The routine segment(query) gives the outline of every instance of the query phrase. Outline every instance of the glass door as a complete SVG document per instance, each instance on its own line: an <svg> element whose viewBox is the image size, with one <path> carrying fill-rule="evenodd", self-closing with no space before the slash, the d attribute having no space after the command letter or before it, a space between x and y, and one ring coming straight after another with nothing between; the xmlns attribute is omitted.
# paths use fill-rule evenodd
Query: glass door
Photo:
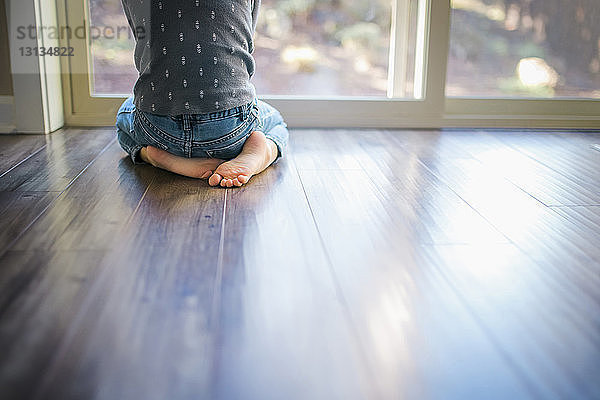
<svg viewBox="0 0 600 400"><path fill-rule="evenodd" d="M500 126L574 128L600 128L600 1L591 0L263 0L256 36L257 71L253 81L261 98L271 102L283 112L292 127L479 127ZM133 39L118 0L57 0L62 23L74 29L82 27L87 34L62 38L64 45L74 48L74 56L62 60L66 119L70 125L105 125L113 123L115 114L124 98L131 93L137 74L133 64Z"/></svg>
<svg viewBox="0 0 600 400"><path fill-rule="evenodd" d="M594 0L584 1L562 1L500 0L488 1L452 0L452 13L451 36L446 92L449 97L547 98L579 98L600 99L600 2Z"/></svg>
<svg viewBox="0 0 600 400"><path fill-rule="evenodd" d="M506 124L525 125L529 123L554 127L577 127L579 119L584 126L597 120L600 113L600 8L598 0L451 0L451 24L446 89L447 101L446 106L447 118L474 124L487 116L494 115Z"/></svg>
<svg viewBox="0 0 600 400"><path fill-rule="evenodd" d="M349 117L359 125L385 124L390 118L402 119L406 116L441 114L443 86L427 91L425 76L444 75L443 52L429 58L428 38L432 12L430 0L263 0L255 38L256 48L254 53L257 69L253 82L260 97L273 103L284 112L293 125L320 124L339 125ZM72 26L75 21L86 29L87 36L64 39L75 49L74 56L62 67L66 75L67 119L70 123L95 124L111 123L121 101L132 92L137 75L133 62L134 41L122 9L120 0L58 0L64 25ZM438 107L431 107L435 97Z"/></svg>

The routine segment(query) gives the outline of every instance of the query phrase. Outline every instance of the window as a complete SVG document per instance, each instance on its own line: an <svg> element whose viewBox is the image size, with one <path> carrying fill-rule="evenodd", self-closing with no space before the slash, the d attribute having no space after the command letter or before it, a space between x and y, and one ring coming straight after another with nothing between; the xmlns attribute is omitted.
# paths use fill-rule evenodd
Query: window
<svg viewBox="0 0 600 400"><path fill-rule="evenodd" d="M264 0L257 30L255 57L258 67L253 81L260 96L281 110L290 126L327 127L390 127L501 126L600 127L600 4L595 0ZM105 125L114 123L115 113L131 89L138 75L133 66L133 43L119 0L57 0L60 22L67 27L70 21L85 21L90 34L85 38L74 37L61 40L62 45L74 47L74 57L61 59L66 120L71 125Z"/></svg>
<svg viewBox="0 0 600 400"><path fill-rule="evenodd" d="M451 96L522 97L552 98L565 97L600 98L600 3L596 0L560 1L540 0L452 0L452 17L446 93Z"/></svg>
<svg viewBox="0 0 600 400"><path fill-rule="evenodd" d="M255 58L257 62L257 72L253 79L259 93L275 95L344 96L368 96L387 97L392 3L388 0L289 1L275 0L263 0L257 31Z"/></svg>
<svg viewBox="0 0 600 400"><path fill-rule="evenodd" d="M133 62L133 51L135 43L127 21L124 15L120 0L89 0L90 39L91 71L91 93L96 96L109 95L127 95L131 93L138 74Z"/></svg>
<svg viewBox="0 0 600 400"><path fill-rule="evenodd" d="M403 63L401 88L392 94L390 70L390 55L392 12L392 2L388 0L312 0L300 1L278 0L263 0L257 28L255 58L258 67L253 81L260 95L383 97L411 97L414 93L414 76L417 17L416 10L417 0L403 1L408 13L403 22ZM120 0L89 0L92 95L125 95L130 93L137 76L132 57L134 42L122 10Z"/></svg>

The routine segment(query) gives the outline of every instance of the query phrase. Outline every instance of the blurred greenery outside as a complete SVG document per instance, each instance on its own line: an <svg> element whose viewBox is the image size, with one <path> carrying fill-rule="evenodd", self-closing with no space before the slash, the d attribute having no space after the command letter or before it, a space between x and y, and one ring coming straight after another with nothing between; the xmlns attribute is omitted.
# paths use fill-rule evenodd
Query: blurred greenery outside
<svg viewBox="0 0 600 400"><path fill-rule="evenodd" d="M451 41L446 92L450 96L600 97L600 22L598 18L600 7L596 0L452 0ZM385 97L387 87L391 16L391 0L263 0L255 41L257 69L253 81L260 95L364 96ZM137 76L133 63L133 41L123 34L120 39L97 39L92 42L95 95L130 93ZM119 0L89 0L93 26L127 26Z"/></svg>
<svg viewBox="0 0 600 400"><path fill-rule="evenodd" d="M600 98L600 2L596 0L452 0L451 40L446 90L447 96L546 97L567 97Z"/></svg>

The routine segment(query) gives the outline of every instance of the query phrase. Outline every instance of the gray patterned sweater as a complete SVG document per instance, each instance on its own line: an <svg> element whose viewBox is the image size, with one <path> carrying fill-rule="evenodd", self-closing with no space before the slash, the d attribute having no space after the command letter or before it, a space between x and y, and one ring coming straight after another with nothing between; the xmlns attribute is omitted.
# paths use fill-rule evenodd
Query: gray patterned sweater
<svg viewBox="0 0 600 400"><path fill-rule="evenodd" d="M203 114L232 108L252 102L255 96L255 89L250 81L255 69L253 56L253 37L261 0L122 0L124 10L136 40L134 59L139 76L134 89L135 105L140 110L160 115Z"/></svg>

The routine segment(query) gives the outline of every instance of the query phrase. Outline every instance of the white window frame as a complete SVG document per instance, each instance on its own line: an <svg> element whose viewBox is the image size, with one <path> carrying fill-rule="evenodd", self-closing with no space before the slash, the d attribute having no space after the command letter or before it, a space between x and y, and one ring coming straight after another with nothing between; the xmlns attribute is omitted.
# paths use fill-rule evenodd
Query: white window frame
<svg viewBox="0 0 600 400"><path fill-rule="evenodd" d="M55 3L41 0L7 0L5 4L7 13L8 36L12 77L13 96L4 102L9 106L9 126L3 127L2 131L37 134L42 133L48 134L64 126L63 112L62 85L62 72L59 57L44 57L37 54L26 55L20 52L19 48L27 47L36 48L58 47L58 40L47 32L43 30L33 37L20 37L18 27L41 26L56 26L57 20ZM1 117L6 120L6 115Z"/></svg>
<svg viewBox="0 0 600 400"><path fill-rule="evenodd" d="M477 98L445 97L446 75L450 38L450 21L451 13L450 0L419 0L417 39L424 44L418 48L415 70L424 72L417 75L415 93L423 96L419 99L286 96L260 96L280 110L291 127L404 128L494 127L558 128L600 129L600 100L590 99ZM122 96L94 96L90 95L91 77L89 73L77 73L73 71L89 71L88 65L91 59L89 42L79 39L65 40L60 45L74 47L76 56L62 59L64 109L66 124L74 126L104 126L114 124L116 112L124 100ZM401 58L408 42L406 28L410 0L393 0L390 60L389 96L402 94L406 72L406 61ZM66 26L72 21L90 21L85 0L56 0L60 26Z"/></svg>

